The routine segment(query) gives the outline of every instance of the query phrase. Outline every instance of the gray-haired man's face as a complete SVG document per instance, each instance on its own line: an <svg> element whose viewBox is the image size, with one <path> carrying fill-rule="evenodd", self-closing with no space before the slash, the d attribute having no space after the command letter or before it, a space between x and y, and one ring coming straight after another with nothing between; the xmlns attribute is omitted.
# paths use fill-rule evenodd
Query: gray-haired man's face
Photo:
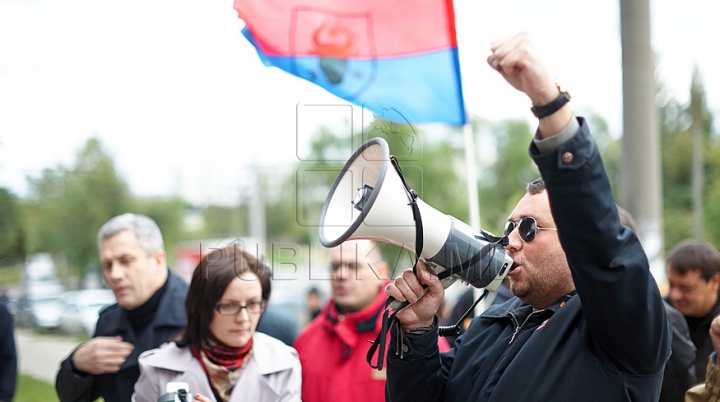
<svg viewBox="0 0 720 402"><path fill-rule="evenodd" d="M100 255L104 278L116 297L118 304L125 309L131 310L140 306L148 300L162 284L160 280L162 273L166 269L164 252L159 251L149 257L140 245L134 232L125 230L103 241L100 250Z"/></svg>

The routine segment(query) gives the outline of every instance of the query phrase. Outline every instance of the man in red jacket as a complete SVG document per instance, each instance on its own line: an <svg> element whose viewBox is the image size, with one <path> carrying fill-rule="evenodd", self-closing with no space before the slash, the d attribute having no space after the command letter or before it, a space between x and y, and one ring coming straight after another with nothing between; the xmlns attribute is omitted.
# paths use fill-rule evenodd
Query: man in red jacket
<svg viewBox="0 0 720 402"><path fill-rule="evenodd" d="M366 361L366 355L371 345L368 341L375 338L380 329L383 308L386 299L384 288L388 281L389 269L376 243L368 240L347 241L331 251L332 297L321 312L296 339L294 346L298 352L302 367L302 399L306 402L385 401L385 370L379 371L371 368ZM442 337L438 343L442 351L450 349L447 342Z"/></svg>

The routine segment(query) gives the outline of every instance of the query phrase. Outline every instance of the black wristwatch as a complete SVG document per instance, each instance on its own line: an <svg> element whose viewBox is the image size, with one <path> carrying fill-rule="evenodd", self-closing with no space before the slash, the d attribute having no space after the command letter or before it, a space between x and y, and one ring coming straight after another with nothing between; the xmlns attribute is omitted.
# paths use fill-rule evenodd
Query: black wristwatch
<svg viewBox="0 0 720 402"><path fill-rule="evenodd" d="M554 100L548 104L541 106L535 106L531 107L532 113L539 119L552 115L554 113L571 100L570 94L566 91L562 90L560 86L556 84L560 91L560 95Z"/></svg>

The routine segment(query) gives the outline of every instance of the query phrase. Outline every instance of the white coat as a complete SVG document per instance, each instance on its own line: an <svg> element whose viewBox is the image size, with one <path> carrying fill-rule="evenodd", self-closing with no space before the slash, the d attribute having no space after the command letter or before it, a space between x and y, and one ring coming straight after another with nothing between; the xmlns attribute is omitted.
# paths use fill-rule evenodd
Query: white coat
<svg viewBox="0 0 720 402"><path fill-rule="evenodd" d="M295 349L287 346L280 341L261 333L256 332L253 336L253 352L231 394L229 402L238 402L251 401L256 402L301 401L301 366ZM208 379L200 363L192 354L188 347L179 348L174 342L159 348L146 351L139 357L140 377L136 383L132 397L132 402L157 402L158 398L164 394L167 382L188 382L190 395L198 393L216 401Z"/></svg>

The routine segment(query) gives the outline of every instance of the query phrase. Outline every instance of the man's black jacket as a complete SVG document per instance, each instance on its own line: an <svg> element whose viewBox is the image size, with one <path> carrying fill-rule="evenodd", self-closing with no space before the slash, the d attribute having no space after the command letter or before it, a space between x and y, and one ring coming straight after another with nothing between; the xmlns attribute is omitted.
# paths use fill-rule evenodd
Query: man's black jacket
<svg viewBox="0 0 720 402"><path fill-rule="evenodd" d="M56 389L61 402L90 402L102 396L106 402L130 402L135 383L139 377L138 356L144 351L158 347L180 333L186 325L185 300L188 286L180 277L169 271L168 287L159 304L155 316L139 338L135 334L127 317L127 312L116 304L102 311L98 320L94 337L105 337L122 336L124 341L131 343L136 346L121 367L119 372L114 374L91 375L74 370L71 364L72 354L62 362L56 378Z"/></svg>
<svg viewBox="0 0 720 402"><path fill-rule="evenodd" d="M545 181L560 241L568 260L577 291L562 298L549 308L534 312L531 306L515 298L499 306L493 306L473 321L467 332L460 337L451 351L440 355L436 346L437 334L432 332L417 336L403 336L407 349L401 358L397 353L398 333L393 329L387 367L387 401L488 401L492 402L523 401L599 401L658 401L664 367L669 355L671 331L657 286L649 270L649 263L638 239L632 231L620 225L617 209L601 159L584 120L579 118L580 130L556 150L541 154L533 142L529 151Z"/></svg>
<svg viewBox="0 0 720 402"><path fill-rule="evenodd" d="M0 401L9 402L13 399L15 391L17 379L17 356L14 338L14 332L13 317L3 303L0 303Z"/></svg>

